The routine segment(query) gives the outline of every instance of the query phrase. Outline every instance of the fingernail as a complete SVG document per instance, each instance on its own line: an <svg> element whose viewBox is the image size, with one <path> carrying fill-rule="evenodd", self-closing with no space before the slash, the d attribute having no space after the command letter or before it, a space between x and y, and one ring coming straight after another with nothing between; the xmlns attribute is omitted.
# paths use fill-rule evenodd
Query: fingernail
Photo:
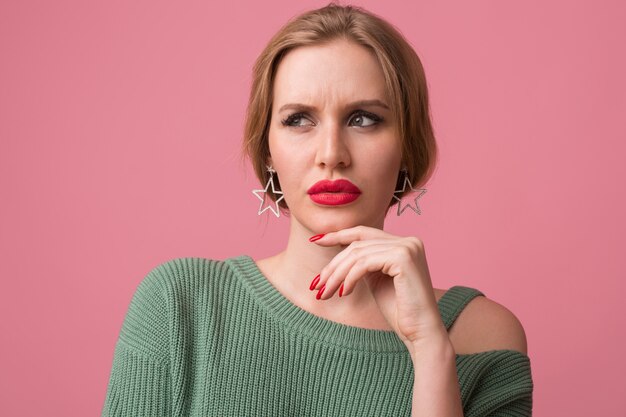
<svg viewBox="0 0 626 417"><path fill-rule="evenodd" d="M310 285L310 290L313 291L320 279L320 274L318 274L313 280Z"/></svg>
<svg viewBox="0 0 626 417"><path fill-rule="evenodd" d="M341 297L343 293L344 285L343 283L342 283L339 290L339 297Z"/></svg>
<svg viewBox="0 0 626 417"><path fill-rule="evenodd" d="M320 234L313 236L310 238L309 239L310 242L313 242L322 238L325 234Z"/></svg>
<svg viewBox="0 0 626 417"><path fill-rule="evenodd" d="M321 297L325 289L325 284L324 284L316 296L316 299L321 299Z"/></svg>

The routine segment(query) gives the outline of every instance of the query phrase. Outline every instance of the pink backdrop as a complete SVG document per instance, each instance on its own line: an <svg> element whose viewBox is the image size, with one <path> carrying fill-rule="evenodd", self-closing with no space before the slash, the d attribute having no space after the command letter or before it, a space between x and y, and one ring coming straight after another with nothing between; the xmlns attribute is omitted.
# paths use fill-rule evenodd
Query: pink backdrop
<svg viewBox="0 0 626 417"><path fill-rule="evenodd" d="M128 304L139 281L157 264L175 257L196 256L220 259L246 253L258 259L277 252L285 245L288 219L256 215L258 201L250 191L259 186L248 164L240 164L238 156L252 63L270 37L287 19L305 10L326 5L326 1L218 2L108 1L3 1L0 5L0 256L0 416L83 416L100 414L108 381L114 347ZM460 2L456 3L391 1L357 3L389 20L405 34L423 59L431 90L433 118L441 150L440 166L420 201L423 216L388 216L387 231L418 236L425 242L434 285L444 289L454 284L474 286L513 311L526 327L535 383L535 416L624 415L626 384L624 297L626 261L623 252L626 170L625 9L623 1Z"/></svg>

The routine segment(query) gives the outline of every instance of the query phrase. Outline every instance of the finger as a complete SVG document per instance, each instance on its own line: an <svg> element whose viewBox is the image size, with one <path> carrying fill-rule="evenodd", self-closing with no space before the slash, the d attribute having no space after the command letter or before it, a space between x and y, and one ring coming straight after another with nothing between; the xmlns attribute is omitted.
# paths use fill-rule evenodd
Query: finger
<svg viewBox="0 0 626 417"><path fill-rule="evenodd" d="M359 258L352 266L344 278L342 296L350 295L359 281L362 281L370 275L375 274L384 279L394 279L393 276L387 273L391 268L391 264L397 263L397 247L388 247L383 250L372 253L365 257Z"/></svg>
<svg viewBox="0 0 626 417"><path fill-rule="evenodd" d="M383 273L382 270L385 269L385 264L389 258L389 248L386 248L379 251L373 252L366 257L362 257L355 261L343 279L343 287L342 296L346 296L352 293L358 282L362 280L369 275L373 273L377 273L390 279L394 278Z"/></svg>
<svg viewBox="0 0 626 417"><path fill-rule="evenodd" d="M351 242L360 240L373 239L392 239L398 237L376 228L361 225L350 228L344 229L338 231L326 233L323 237L314 241L314 243L324 246L349 245Z"/></svg>
<svg viewBox="0 0 626 417"><path fill-rule="evenodd" d="M405 239L396 244L379 245L377 250L360 257L360 261L354 264L350 271L344 275L343 280L344 285L342 295L349 295L358 282L370 274L378 272L382 276L399 279L394 280L394 286L400 297L407 297L406 302L415 301L415 297L419 298L421 302L427 301L421 296L428 288L432 288L428 267L425 259L415 264L411 240Z"/></svg>
<svg viewBox="0 0 626 417"><path fill-rule="evenodd" d="M366 260L380 253L389 251L388 245L370 245L370 246L354 249L342 262L337 265L335 269L326 279L322 287L324 290L321 294L318 299L326 299L331 298L345 280L348 275L354 270L356 265L366 264ZM353 281L358 281L364 275L354 275L350 276ZM353 289L357 282L352 282L350 288ZM342 292L342 297L345 290L345 286ZM357 268L358 272L362 268Z"/></svg>
<svg viewBox="0 0 626 417"><path fill-rule="evenodd" d="M320 272L320 278L312 290L319 289L326 284L328 279L335 271L338 266L356 249L370 246L373 247L380 245L388 245L390 244L389 240L379 239L374 240L358 241L353 242L346 248L335 256Z"/></svg>

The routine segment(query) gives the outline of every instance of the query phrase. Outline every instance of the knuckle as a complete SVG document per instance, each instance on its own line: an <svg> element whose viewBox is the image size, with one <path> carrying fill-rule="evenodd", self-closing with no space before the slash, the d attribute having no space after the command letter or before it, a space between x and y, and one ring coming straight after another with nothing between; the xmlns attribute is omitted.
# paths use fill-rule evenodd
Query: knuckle
<svg viewBox="0 0 626 417"><path fill-rule="evenodd" d="M348 246L347 250L353 251L361 246L362 246L361 241L352 241Z"/></svg>
<svg viewBox="0 0 626 417"><path fill-rule="evenodd" d="M365 259L361 258L358 258L355 262L353 267L358 270L362 270L365 267L366 263Z"/></svg>
<svg viewBox="0 0 626 417"><path fill-rule="evenodd" d="M323 268L322 269L320 273L320 277L322 278L326 277L329 273L330 271L330 267L328 265Z"/></svg>
<svg viewBox="0 0 626 417"><path fill-rule="evenodd" d="M360 246L356 246L356 245L352 248L351 249L350 254L351 256L356 257L360 255L364 250L364 248ZM358 262L361 260L360 258L355 261Z"/></svg>
<svg viewBox="0 0 626 417"><path fill-rule="evenodd" d="M408 247L409 246L400 246L398 249L398 253L400 257L407 258L412 258L414 254L414 250L413 249Z"/></svg>
<svg viewBox="0 0 626 417"><path fill-rule="evenodd" d="M358 277L362 274L358 273L355 269L352 269L345 277L343 281L345 284L343 285L351 285L355 282L358 281Z"/></svg>
<svg viewBox="0 0 626 417"><path fill-rule="evenodd" d="M412 248L419 250L423 250L424 248L424 243L418 238L414 236L411 236L407 238L407 239Z"/></svg>

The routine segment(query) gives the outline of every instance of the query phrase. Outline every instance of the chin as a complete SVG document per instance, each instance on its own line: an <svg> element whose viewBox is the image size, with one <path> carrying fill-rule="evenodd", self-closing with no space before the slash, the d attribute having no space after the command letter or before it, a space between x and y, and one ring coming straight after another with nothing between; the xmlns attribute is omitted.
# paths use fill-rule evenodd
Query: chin
<svg viewBox="0 0 626 417"><path fill-rule="evenodd" d="M354 227L361 225L372 226L376 223L371 218L365 217L354 212L350 212L346 211L343 213L331 210L326 210L326 212L312 214L308 217L309 221L302 222L305 226L317 233L326 233Z"/></svg>

